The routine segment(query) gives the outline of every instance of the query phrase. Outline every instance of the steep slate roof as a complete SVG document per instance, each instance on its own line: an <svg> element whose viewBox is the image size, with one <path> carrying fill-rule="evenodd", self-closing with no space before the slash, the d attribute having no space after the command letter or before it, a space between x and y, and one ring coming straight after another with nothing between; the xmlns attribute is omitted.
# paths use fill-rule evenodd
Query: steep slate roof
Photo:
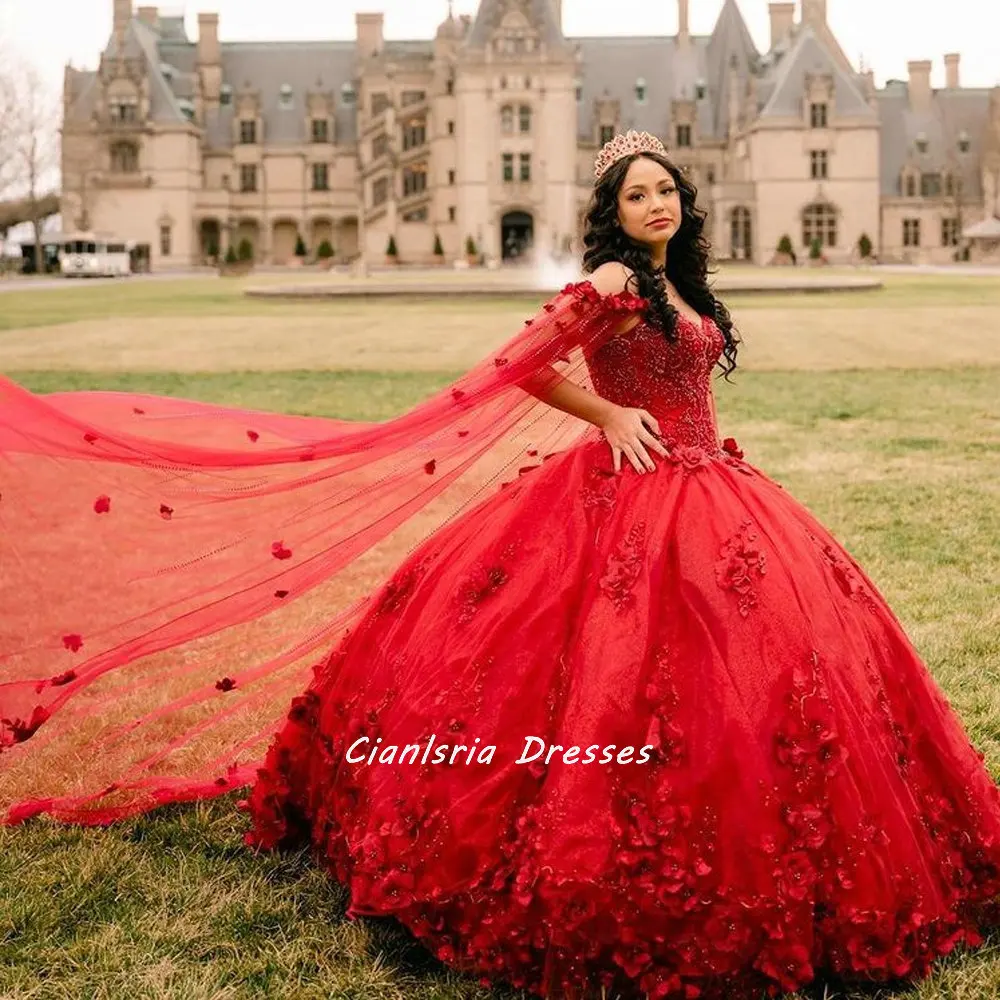
<svg viewBox="0 0 1000 1000"><path fill-rule="evenodd" d="M890 81L886 88L878 93L881 158L881 193L886 196L898 196L901 171L909 160L922 172L954 171L962 178L964 197L975 200L982 197L980 163L983 151L983 135L989 116L990 91L986 89L934 90L928 111L911 111L907 84L900 81ZM964 131L970 139L969 153L959 151L959 137ZM916 150L916 140L922 133L927 139L927 152L922 154Z"/></svg>
<svg viewBox="0 0 1000 1000"><path fill-rule="evenodd" d="M508 7L509 0L481 0L469 34L466 39L466 44L478 48L484 47L488 41L495 26L499 24ZM547 46L556 47L564 43L564 38L561 28L556 18L552 0L522 0L525 6L527 15L533 24L538 26L541 38Z"/></svg>
<svg viewBox="0 0 1000 1000"><path fill-rule="evenodd" d="M837 113L846 116L875 118L875 113L869 105L856 76L846 73L808 25L799 29L789 49L783 53L779 49L773 54L777 59L763 81L761 93L768 95L760 113L760 118L783 117L796 117L800 115L807 74L831 74L834 82L834 105Z"/></svg>
<svg viewBox="0 0 1000 1000"><path fill-rule="evenodd" d="M741 79L746 79L757 66L759 54L735 0L725 0L709 41L706 56L706 76L714 113L712 134L721 138L727 134L729 126L729 97L730 81L734 73Z"/></svg>

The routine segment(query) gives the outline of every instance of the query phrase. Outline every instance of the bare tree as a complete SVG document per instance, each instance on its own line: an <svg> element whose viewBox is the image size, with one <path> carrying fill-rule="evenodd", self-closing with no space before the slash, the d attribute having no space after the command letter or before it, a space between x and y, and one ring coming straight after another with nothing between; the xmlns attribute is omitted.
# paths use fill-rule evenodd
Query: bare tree
<svg viewBox="0 0 1000 1000"><path fill-rule="evenodd" d="M25 220L31 222L34 230L36 271L43 269L43 225L45 216L51 213L52 191L57 184L59 111L55 99L34 67L20 60L5 58L0 76L0 107L4 121L0 129L0 169L7 194L22 200Z"/></svg>

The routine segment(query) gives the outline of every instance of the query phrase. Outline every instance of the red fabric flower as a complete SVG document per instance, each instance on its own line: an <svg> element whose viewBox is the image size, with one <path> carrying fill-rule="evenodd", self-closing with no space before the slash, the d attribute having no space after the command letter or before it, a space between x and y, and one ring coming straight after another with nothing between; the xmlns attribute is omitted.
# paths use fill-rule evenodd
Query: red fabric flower
<svg viewBox="0 0 1000 1000"><path fill-rule="evenodd" d="M74 670L69 670L50 679L50 684L53 686L62 686L76 679L77 675Z"/></svg>
<svg viewBox="0 0 1000 1000"><path fill-rule="evenodd" d="M722 445L723 450L735 458L743 458L744 453L739 447L735 439L731 437L728 437L723 440Z"/></svg>
<svg viewBox="0 0 1000 1000"><path fill-rule="evenodd" d="M502 357L494 359L494 363L497 368L505 366L509 363L508 359Z"/></svg>
<svg viewBox="0 0 1000 1000"><path fill-rule="evenodd" d="M67 634L62 637L62 641L65 648L73 652L77 652L82 647L83 643L82 636L78 634Z"/></svg>
<svg viewBox="0 0 1000 1000"><path fill-rule="evenodd" d="M136 406L137 407L133 407L133 413L137 415L143 415L145 412L145 410L141 408Z"/></svg>
<svg viewBox="0 0 1000 1000"><path fill-rule="evenodd" d="M98 439L98 435L92 432L88 432L84 434L84 440L88 443L95 443Z"/></svg>
<svg viewBox="0 0 1000 1000"><path fill-rule="evenodd" d="M166 520L170 520L174 512L173 508L165 504L161 504L159 510L160 516Z"/></svg>
<svg viewBox="0 0 1000 1000"><path fill-rule="evenodd" d="M429 475L434 474L436 467L436 460L432 459L424 465L424 471Z"/></svg>
<svg viewBox="0 0 1000 1000"><path fill-rule="evenodd" d="M111 498L106 495L101 495L96 500L94 504L94 509L96 513L101 514L109 512L111 505Z"/></svg>
<svg viewBox="0 0 1000 1000"><path fill-rule="evenodd" d="M291 558L292 554L292 550L284 546L284 542L279 540L272 543L272 553L273 557L279 560L285 560Z"/></svg>
<svg viewBox="0 0 1000 1000"><path fill-rule="evenodd" d="M461 430L459 431L458 432L458 437L462 438L468 436L469 432L468 430Z"/></svg>
<svg viewBox="0 0 1000 1000"><path fill-rule="evenodd" d="M254 430L247 430L246 435L251 442L256 442L259 438L259 433Z"/></svg>
<svg viewBox="0 0 1000 1000"><path fill-rule="evenodd" d="M235 680L229 677L224 677L215 683L215 688L223 692L228 692L235 688L236 684Z"/></svg>
<svg viewBox="0 0 1000 1000"><path fill-rule="evenodd" d="M278 598L282 598L286 597L290 592L286 589L279 589L274 592L274 596Z"/></svg>

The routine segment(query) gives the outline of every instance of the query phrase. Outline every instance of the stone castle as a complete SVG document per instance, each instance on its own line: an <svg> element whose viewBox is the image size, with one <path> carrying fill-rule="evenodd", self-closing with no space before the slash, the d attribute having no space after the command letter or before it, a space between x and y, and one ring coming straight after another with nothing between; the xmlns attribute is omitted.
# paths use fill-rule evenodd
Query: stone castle
<svg viewBox="0 0 1000 1000"><path fill-rule="evenodd" d="M358 13L355 39L305 42L223 42L217 14L199 14L197 41L187 37L183 18L113 0L113 31L95 71L65 69L63 224L137 241L153 269L188 267L248 241L258 262L286 264L304 244L308 254L382 262L391 236L403 264L465 258L467 249L490 258L519 258L529 246L554 255L577 247L597 150L614 133L631 128L655 132L697 185L718 257L768 263L785 235L799 256L817 239L831 262L854 260L864 236L882 260L943 263L957 259L970 226L991 226L1000 211L1000 90L961 87L959 54L945 54L946 87L931 88L931 61L910 61L908 78L876 89L872 71L853 67L827 24L827 0L770 3L770 49L758 52L735 0L726 0L710 36L689 31L689 0L678 0L679 30L673 37L567 37L561 29L562 0L481 0L476 16L455 17L449 9L432 40L387 40L379 13Z"/></svg>

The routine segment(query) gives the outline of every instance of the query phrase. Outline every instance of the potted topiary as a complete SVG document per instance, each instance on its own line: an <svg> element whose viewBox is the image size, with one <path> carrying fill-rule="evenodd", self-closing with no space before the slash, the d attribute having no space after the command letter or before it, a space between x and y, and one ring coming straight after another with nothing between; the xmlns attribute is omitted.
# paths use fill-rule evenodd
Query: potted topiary
<svg viewBox="0 0 1000 1000"><path fill-rule="evenodd" d="M475 266L478 261L478 253L475 241L470 234L467 238L465 247L468 264L470 267Z"/></svg>
<svg viewBox="0 0 1000 1000"><path fill-rule="evenodd" d="M302 266L308 253L307 248L301 234L298 233L292 263L297 266Z"/></svg>
<svg viewBox="0 0 1000 1000"><path fill-rule="evenodd" d="M219 266L219 273L224 276L233 275L240 273L240 267L239 260L235 246L230 244Z"/></svg>
<svg viewBox="0 0 1000 1000"><path fill-rule="evenodd" d="M444 248L439 234L435 234L433 252L436 264L440 265L444 265Z"/></svg>
<svg viewBox="0 0 1000 1000"><path fill-rule="evenodd" d="M822 251L822 245L818 237L814 237L810 243L809 250L809 261L811 266L820 266L826 264L827 260Z"/></svg>
<svg viewBox="0 0 1000 1000"><path fill-rule="evenodd" d="M866 233L862 233L858 242L858 252L862 261L867 261L871 259L873 255L873 243Z"/></svg>
<svg viewBox="0 0 1000 1000"><path fill-rule="evenodd" d="M790 237L786 234L781 237L777 246L775 255L771 263L775 265L786 266L795 265L797 261L792 242Z"/></svg>
<svg viewBox="0 0 1000 1000"><path fill-rule="evenodd" d="M323 240L319 245L317 252L317 258L320 268L324 270L330 270L333 264L334 250L329 240Z"/></svg>
<svg viewBox="0 0 1000 1000"><path fill-rule="evenodd" d="M386 249L386 263L390 265L396 265L399 263L398 254L398 250L394 235L390 235L388 241Z"/></svg>

